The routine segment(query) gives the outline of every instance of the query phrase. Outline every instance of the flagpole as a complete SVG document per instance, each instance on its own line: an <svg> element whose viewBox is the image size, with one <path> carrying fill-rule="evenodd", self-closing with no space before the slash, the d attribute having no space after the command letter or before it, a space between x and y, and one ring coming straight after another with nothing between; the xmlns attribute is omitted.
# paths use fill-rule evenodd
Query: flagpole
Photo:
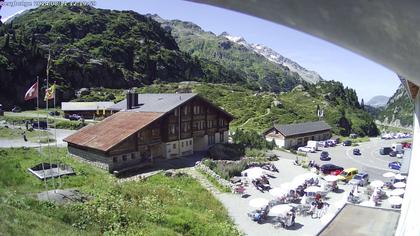
<svg viewBox="0 0 420 236"><path fill-rule="evenodd" d="M57 157L58 150L57 135L56 117L56 85L56 81L54 81L54 98L53 102L54 108L54 114L53 118L54 124L54 135L55 143L56 151L55 149L56 157ZM60 165L61 161L60 159L57 170L58 171L59 187L62 186L62 182L61 177L59 171L60 173Z"/></svg>
<svg viewBox="0 0 420 236"><path fill-rule="evenodd" d="M41 137L40 119L39 112L39 94L40 96L39 89L39 76L37 76L37 105L36 110L37 116L38 128L40 132L38 132L39 154L40 152L41 158L42 156ZM45 176L45 171L44 162L42 159L42 168L44 176L44 183L46 191L47 197L48 201L49 199L48 189L47 182Z"/></svg>
<svg viewBox="0 0 420 236"><path fill-rule="evenodd" d="M51 152L50 149L48 130L49 126L48 119L48 115L49 97L47 93L48 93L49 85L49 67L51 56L51 50L49 49L48 59L47 63L46 74L46 81L47 85L46 96L46 115L47 121L46 119L47 125L47 147L48 151L47 151L49 159L50 164L50 168L52 168ZM54 192L55 190L55 184L54 177L52 174L52 177L51 175Z"/></svg>

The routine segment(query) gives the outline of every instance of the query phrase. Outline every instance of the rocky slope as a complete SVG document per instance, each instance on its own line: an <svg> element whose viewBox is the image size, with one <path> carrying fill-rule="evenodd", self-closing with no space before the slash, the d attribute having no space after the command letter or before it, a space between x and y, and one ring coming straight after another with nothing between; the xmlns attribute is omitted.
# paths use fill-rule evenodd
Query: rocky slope
<svg viewBox="0 0 420 236"><path fill-rule="evenodd" d="M263 56L267 59L279 65L287 67L290 71L295 72L304 80L309 83L314 84L322 80L321 76L317 73L313 71L308 70L304 68L297 63L288 58L284 57L280 54L272 49L265 46L264 45L249 43L242 37L232 36L225 32L220 35L235 43L243 46Z"/></svg>
<svg viewBox="0 0 420 236"><path fill-rule="evenodd" d="M409 97L402 83L397 90L391 98L390 98L383 111L379 114L378 119L381 123L392 126L401 127L411 128L413 123L413 113L414 107L413 103Z"/></svg>
<svg viewBox="0 0 420 236"><path fill-rule="evenodd" d="M234 71L246 79L249 88L256 90L270 91L275 92L285 92L290 90L299 84L312 83L319 80L319 76L308 79L312 73L300 67L295 63L285 58L271 50L260 45L251 45L241 38L236 38L225 33L218 35L204 30L194 23L177 20L165 20L156 15L149 15L154 19L161 23L163 28L172 34L182 51L189 53L198 59L224 65L226 69Z"/></svg>
<svg viewBox="0 0 420 236"><path fill-rule="evenodd" d="M378 107L382 107L386 106L386 105L390 98L386 96L380 95L379 96L375 96L369 100L366 104L367 105L378 108Z"/></svg>

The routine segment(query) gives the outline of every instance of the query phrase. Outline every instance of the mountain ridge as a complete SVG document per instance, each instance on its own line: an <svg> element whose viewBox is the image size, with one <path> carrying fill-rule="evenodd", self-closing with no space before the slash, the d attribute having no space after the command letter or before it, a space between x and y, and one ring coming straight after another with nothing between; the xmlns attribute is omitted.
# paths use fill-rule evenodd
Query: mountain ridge
<svg viewBox="0 0 420 236"><path fill-rule="evenodd" d="M378 95L373 97L365 104L374 107L385 107L388 102L390 98L390 97L382 95Z"/></svg>
<svg viewBox="0 0 420 236"><path fill-rule="evenodd" d="M290 59L283 56L276 51L268 47L261 44L248 43L243 37L230 35L226 32L224 32L220 35L233 42L241 45L246 47L263 56L267 59L277 64L288 67L292 71L298 73L305 81L309 83L314 84L322 80L321 76L317 72L306 69L296 62Z"/></svg>

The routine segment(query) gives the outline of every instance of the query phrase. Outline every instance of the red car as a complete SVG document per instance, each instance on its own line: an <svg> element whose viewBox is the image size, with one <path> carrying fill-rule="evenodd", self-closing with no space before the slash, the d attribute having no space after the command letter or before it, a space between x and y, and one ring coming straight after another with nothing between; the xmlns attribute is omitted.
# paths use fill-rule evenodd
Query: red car
<svg viewBox="0 0 420 236"><path fill-rule="evenodd" d="M338 175L342 172L344 168L337 166L333 164L325 164L320 167L320 171L324 174L328 175L329 174L334 175Z"/></svg>
<svg viewBox="0 0 420 236"><path fill-rule="evenodd" d="M403 148L411 149L412 144L408 142L405 142L401 143Z"/></svg>

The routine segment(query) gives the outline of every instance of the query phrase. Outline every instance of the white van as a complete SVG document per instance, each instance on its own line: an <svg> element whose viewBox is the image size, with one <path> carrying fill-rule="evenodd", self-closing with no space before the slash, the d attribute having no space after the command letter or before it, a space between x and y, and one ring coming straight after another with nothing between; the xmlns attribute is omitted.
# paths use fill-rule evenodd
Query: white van
<svg viewBox="0 0 420 236"><path fill-rule="evenodd" d="M317 151L319 146L318 142L316 141L310 140L309 142L308 140L306 147L308 147L315 151Z"/></svg>
<svg viewBox="0 0 420 236"><path fill-rule="evenodd" d="M402 153L403 151L402 144L398 143L393 143L391 147L392 150L398 153Z"/></svg>

